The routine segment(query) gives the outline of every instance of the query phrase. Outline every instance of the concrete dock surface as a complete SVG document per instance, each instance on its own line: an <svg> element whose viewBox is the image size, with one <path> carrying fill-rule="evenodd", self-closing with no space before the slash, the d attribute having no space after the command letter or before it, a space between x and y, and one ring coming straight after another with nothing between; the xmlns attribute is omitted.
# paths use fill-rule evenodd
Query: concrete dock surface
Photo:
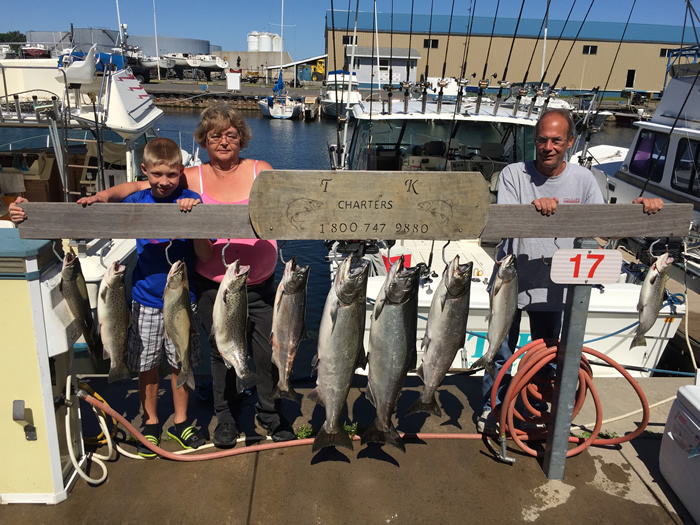
<svg viewBox="0 0 700 525"><path fill-rule="evenodd" d="M96 488L79 478L67 500L57 505L20 504L0 506L0 524L97 523L364 524L501 523L567 523L571 522L680 524L694 522L659 472L658 460L664 426L679 386L694 383L692 378L644 378L638 380L652 408L647 433L622 446L592 447L567 461L563 481L547 480L540 460L523 454L511 440L508 454L517 459L512 466L499 462L490 449L495 443L481 439L407 439L405 454L393 447L363 446L355 440L353 451L329 448L313 454L310 445L256 452L256 442L240 443L234 450L247 448L251 453L207 461L183 464L165 459L137 460L121 456L107 463L108 479ZM409 375L394 419L400 432L415 433L473 434L479 409L481 378L463 375L448 376L437 394L443 417L421 414L403 416L422 390L420 379ZM603 431L620 435L633 431L641 418L639 399L625 379L603 378L593 381L603 402L604 420L631 413L630 417L603 424ZM136 380L109 385L103 376L83 379L113 407L140 429L141 423ZM304 396L301 407L284 399L283 412L296 429L305 424L319 430L325 418L325 411ZM364 397L366 378L358 376L348 398L348 419L357 422L360 431L371 424L375 410ZM211 435L216 425L207 391L207 377L198 377L198 389L190 400L189 415ZM267 434L254 423L255 394L245 399L239 426L248 438ZM162 380L159 413L165 418L164 429L172 424L172 399L168 380ZM87 405L81 402L85 435L97 435L96 419ZM595 420L593 403L589 399L573 423L588 424ZM298 392L306 395L314 385L311 380L294 384ZM178 443L164 439L161 446L170 451L180 450ZM92 464L88 473L94 478L101 476L100 468ZM133 444L123 442L124 433L120 432L123 449L134 452Z"/></svg>

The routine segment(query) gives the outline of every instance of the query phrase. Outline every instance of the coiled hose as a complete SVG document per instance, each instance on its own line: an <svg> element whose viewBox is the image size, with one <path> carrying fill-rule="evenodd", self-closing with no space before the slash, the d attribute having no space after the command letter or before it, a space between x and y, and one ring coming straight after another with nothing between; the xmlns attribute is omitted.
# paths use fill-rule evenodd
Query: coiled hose
<svg viewBox="0 0 700 525"><path fill-rule="evenodd" d="M568 442L580 444L567 451L566 457L577 455L591 445L614 445L632 440L643 432L649 421L650 409L645 395L636 380L620 365L603 353L584 346L579 373L579 379L572 419L577 416L586 399L587 391L590 391L596 408L596 422L590 436L586 438L570 437ZM544 451L534 449L524 444L526 440L545 439L547 430L536 429L531 432L518 429L515 425L516 417L520 422L534 426L549 423L549 415L545 415L533 406L530 399L551 402L554 379L539 379L535 376L542 368L555 361L560 341L539 339L524 346L510 357L496 377L491 393L491 407L497 407L497 391L508 369L522 355L517 374L512 377L500 408L495 415L498 419L500 435L503 439L508 433L515 443L526 453L538 457L544 457ZM601 401L592 381L593 374L585 354L591 355L609 364L627 379L637 394L642 405L642 421L636 430L624 436L608 439L598 438L603 421ZM524 407L532 416L527 418L515 408L519 396Z"/></svg>

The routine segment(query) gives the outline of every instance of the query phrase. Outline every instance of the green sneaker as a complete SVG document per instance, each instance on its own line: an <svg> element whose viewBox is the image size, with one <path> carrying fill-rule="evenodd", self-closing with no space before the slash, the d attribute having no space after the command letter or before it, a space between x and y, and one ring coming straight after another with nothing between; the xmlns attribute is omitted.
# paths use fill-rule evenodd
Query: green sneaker
<svg viewBox="0 0 700 525"><path fill-rule="evenodd" d="M139 442L137 449L137 453L138 455L147 459L152 459L157 457L157 454L145 445L143 443ZM158 448L160 445L160 438L149 434L145 434L144 437L154 445Z"/></svg>
<svg viewBox="0 0 700 525"><path fill-rule="evenodd" d="M180 434L178 434L175 426L171 426L167 431L168 436L169 436L175 440L185 449L196 449L205 443L206 439L199 429L193 426L189 426L183 430Z"/></svg>

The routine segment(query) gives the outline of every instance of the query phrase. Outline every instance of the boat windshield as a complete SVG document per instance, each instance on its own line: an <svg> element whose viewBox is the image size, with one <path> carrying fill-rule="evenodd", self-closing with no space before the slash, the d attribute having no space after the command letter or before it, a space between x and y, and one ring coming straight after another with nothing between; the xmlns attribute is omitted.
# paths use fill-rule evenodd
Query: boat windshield
<svg viewBox="0 0 700 525"><path fill-rule="evenodd" d="M441 157L451 161L468 160L478 157L505 164L520 161L534 160L535 154L532 124L491 121L469 121L396 119L398 120L362 120L357 122L348 154L348 170L404 170L415 169L418 164L424 169L444 169L445 163L431 163L429 158Z"/></svg>

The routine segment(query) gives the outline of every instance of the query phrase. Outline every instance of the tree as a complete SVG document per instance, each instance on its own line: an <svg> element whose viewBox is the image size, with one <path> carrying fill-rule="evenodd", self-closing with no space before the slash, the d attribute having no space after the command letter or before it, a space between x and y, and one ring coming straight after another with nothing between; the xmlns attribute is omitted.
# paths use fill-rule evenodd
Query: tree
<svg viewBox="0 0 700 525"><path fill-rule="evenodd" d="M18 31L11 31L4 33L0 33L0 42L26 42L26 36L22 33ZM12 47L14 51L18 51L19 45L14 45L10 47Z"/></svg>

